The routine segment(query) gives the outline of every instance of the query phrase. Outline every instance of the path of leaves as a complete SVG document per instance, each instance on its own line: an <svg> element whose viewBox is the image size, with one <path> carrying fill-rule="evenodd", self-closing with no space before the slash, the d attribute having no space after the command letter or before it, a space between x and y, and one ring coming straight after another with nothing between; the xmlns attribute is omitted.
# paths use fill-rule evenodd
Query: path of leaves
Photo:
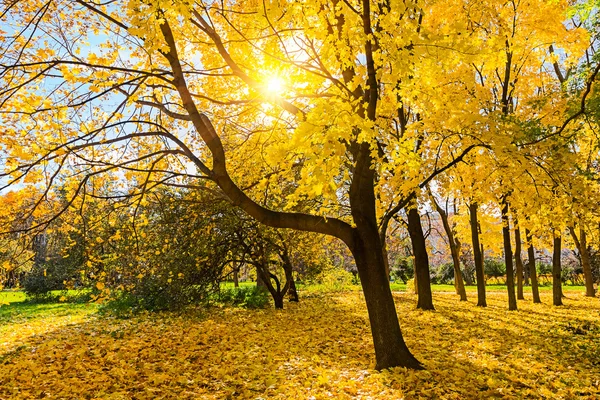
<svg viewBox="0 0 600 400"><path fill-rule="evenodd" d="M488 309L477 308L472 301L460 304L453 294L437 294L434 298L437 312L415 311L415 295L396 295L400 319L409 347L428 369L416 372L399 368L381 373L371 370L374 360L365 308L360 293L344 293L305 299L299 304L286 304L286 310L264 310L218 309L201 316L199 312L183 315L149 315L127 320L90 316L86 321L64 326L64 319L56 317L54 331L41 326L39 333L13 343L5 341L0 350L0 399L18 398L157 399L161 398L196 399L246 398L251 399L400 399L432 398L461 399L513 398L600 399L600 299L585 299L581 294L569 294L563 307L552 307L550 295L544 293L542 306L519 301L520 312L507 312L504 294L490 294Z"/></svg>

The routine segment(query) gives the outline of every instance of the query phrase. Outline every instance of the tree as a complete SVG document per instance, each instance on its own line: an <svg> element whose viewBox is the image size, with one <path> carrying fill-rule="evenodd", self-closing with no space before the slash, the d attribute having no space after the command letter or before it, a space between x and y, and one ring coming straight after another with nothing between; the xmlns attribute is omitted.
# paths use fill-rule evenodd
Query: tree
<svg viewBox="0 0 600 400"><path fill-rule="evenodd" d="M435 207L442 220L443 225L448 241L454 268L454 282L457 293L460 297L460 301L466 301L467 298L461 271L460 266L460 243L455 236L455 232L451 227L449 221L448 214L438 203L434 196L430 196Z"/></svg>
<svg viewBox="0 0 600 400"><path fill-rule="evenodd" d="M153 187L172 185L218 192L253 218L270 227L315 232L340 239L353 254L368 308L378 369L397 366L421 368L404 342L388 280L384 247L389 220L419 196L421 190L476 149L493 148L501 163L515 155L502 152L514 145L504 129L511 126L506 108L514 109L513 84L535 93L541 56L531 48L564 35L563 14L566 5L537 1L518 6L515 2L476 3L467 11L462 1L449 0L428 4L363 1L271 2L234 1L229 3L116 1L105 5L88 0L50 1L41 5L32 0L8 2L0 14L8 32L1 33L0 102L5 133L0 140L7 163L3 177L11 184L38 184L44 188L33 209L59 185L67 197L66 205L54 213L60 214L82 197L119 197L140 205ZM560 47L577 46L578 33L569 30ZM522 22L531 29L515 32L514 21ZM509 77L492 85L502 67ZM538 100L538 96L523 96L522 100ZM516 68L528 74L510 74Z"/></svg>

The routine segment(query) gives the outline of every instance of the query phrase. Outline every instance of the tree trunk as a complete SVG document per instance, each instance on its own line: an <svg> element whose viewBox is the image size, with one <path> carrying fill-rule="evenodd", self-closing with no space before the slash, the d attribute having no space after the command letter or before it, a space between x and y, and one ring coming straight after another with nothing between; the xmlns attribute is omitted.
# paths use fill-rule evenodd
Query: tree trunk
<svg viewBox="0 0 600 400"><path fill-rule="evenodd" d="M258 269L257 268L257 272L256 285L257 287L267 289L267 286L261 275L258 271Z"/></svg>
<svg viewBox="0 0 600 400"><path fill-rule="evenodd" d="M234 267L233 272L233 279L234 287L237 288L239 287L239 267Z"/></svg>
<svg viewBox="0 0 600 400"><path fill-rule="evenodd" d="M298 294L296 289L295 282L293 275L293 266L286 247L284 245L283 249L283 253L280 254L283 264L283 268L285 272L286 281L286 285L288 292L288 298L290 302L299 302Z"/></svg>
<svg viewBox="0 0 600 400"><path fill-rule="evenodd" d="M371 150L368 143L361 143L354 153L356 161L353 178L349 191L351 213L355 226L349 247L354 256L362 287L368 312L376 358L376 369L380 370L398 366L416 369L423 369L422 365L410 352L404 341L400 328L383 256L383 248L378 227L374 186L375 171L371 167Z"/></svg>
<svg viewBox="0 0 600 400"><path fill-rule="evenodd" d="M274 307L277 309L283 309L284 307L284 295L281 293L275 293L277 294L272 294L272 295L274 302Z"/></svg>
<svg viewBox="0 0 600 400"><path fill-rule="evenodd" d="M399 324L396 310L389 283L386 277L382 252L377 250L379 245L377 236L360 235L356 240L357 245L353 251L367 307L376 356L376 369L380 370L396 366L402 366L415 369L423 369L422 365L410 352L404 341Z"/></svg>
<svg viewBox="0 0 600 400"><path fill-rule="evenodd" d="M526 230L526 239L529 244L528 249L528 263L529 275L530 275L533 300L534 303L541 303L541 299L540 299L535 260L535 253L534 248L532 242L532 238L529 230Z"/></svg>
<svg viewBox="0 0 600 400"><path fill-rule="evenodd" d="M561 236L559 235L554 237L553 255L552 264L553 286L553 305L558 306L563 305L562 300L562 294L561 271Z"/></svg>
<svg viewBox="0 0 600 400"><path fill-rule="evenodd" d="M585 230L582 228L580 228L580 234L578 238L573 227L569 227L570 232L581 257L581 261L584 277L584 281L586 289L586 296L591 297L595 297L595 292L593 279L591 267L589 251L587 245L587 236Z"/></svg>
<svg viewBox="0 0 600 400"><path fill-rule="evenodd" d="M290 302L299 302L299 298L295 283L295 281L292 276L292 280L290 282L290 286L288 294L288 298Z"/></svg>
<svg viewBox="0 0 600 400"><path fill-rule="evenodd" d="M477 306L483 307L487 306L486 300L485 277L484 273L483 256L479 239L479 229L477 212L478 208L478 204L474 202L469 205L470 220L472 241L473 252L475 267L477 284L478 300Z"/></svg>
<svg viewBox="0 0 600 400"><path fill-rule="evenodd" d="M461 244L459 240L454 237L454 234L450 239L454 239L454 246L451 246L451 250L453 261L454 270L455 278L454 280L457 293L460 297L460 301L467 301L467 296L466 292L465 285L460 267L460 250Z"/></svg>
<svg viewBox="0 0 600 400"><path fill-rule="evenodd" d="M388 283L390 280L390 268L386 242L384 237L382 241L381 240L382 246L382 250L384 263L386 275L388 278Z"/></svg>
<svg viewBox="0 0 600 400"><path fill-rule="evenodd" d="M515 237L515 260L517 280L517 299L524 300L523 285L523 271L524 271L522 258L521 255L521 239L520 230L517 220L515 220L515 225L516 225L514 233Z"/></svg>
<svg viewBox="0 0 600 400"><path fill-rule="evenodd" d="M418 278L416 272L416 266L415 268L416 263L414 261L414 256L413 259L413 291L415 295L418 295L419 292L418 287Z"/></svg>
<svg viewBox="0 0 600 400"><path fill-rule="evenodd" d="M517 304L515 295L513 262L512 249L510 235L510 227L508 214L509 210L509 206L506 197L503 195L502 202L502 227L504 247L504 252L506 268L506 280L508 295L508 300L509 310L517 310Z"/></svg>
<svg viewBox="0 0 600 400"><path fill-rule="evenodd" d="M460 297L460 301L467 301L467 297L465 288L460 267L460 242L456 239L453 231L450 226L447 212L438 204L434 196L431 195L432 202L441 218L445 232L447 236L453 262L454 272L454 283L456 292Z"/></svg>
<svg viewBox="0 0 600 400"><path fill-rule="evenodd" d="M415 261L415 266L416 285L418 288L418 301L417 308L424 310L434 310L430 281L429 268L429 263L425 240L423 232L419 213L416 207L408 209L408 229L412 244Z"/></svg>

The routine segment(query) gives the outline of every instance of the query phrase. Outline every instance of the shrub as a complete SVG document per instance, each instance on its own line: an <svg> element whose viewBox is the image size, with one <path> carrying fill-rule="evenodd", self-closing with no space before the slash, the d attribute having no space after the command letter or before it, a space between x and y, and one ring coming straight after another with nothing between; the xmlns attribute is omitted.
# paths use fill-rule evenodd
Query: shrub
<svg viewBox="0 0 600 400"><path fill-rule="evenodd" d="M323 269L317 276L313 283L320 285L324 291L338 291L350 289L354 285L356 284L357 280L352 273L338 267L331 267Z"/></svg>
<svg viewBox="0 0 600 400"><path fill-rule="evenodd" d="M255 286L251 286L247 287L244 287L225 289L218 292L214 297L214 301L221 304L226 305L248 308L264 308L269 302L269 293L261 287Z"/></svg>

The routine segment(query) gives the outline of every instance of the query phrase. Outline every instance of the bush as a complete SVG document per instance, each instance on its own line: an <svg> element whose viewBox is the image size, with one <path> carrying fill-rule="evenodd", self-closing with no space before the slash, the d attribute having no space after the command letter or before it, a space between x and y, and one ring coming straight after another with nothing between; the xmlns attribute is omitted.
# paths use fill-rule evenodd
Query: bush
<svg viewBox="0 0 600 400"><path fill-rule="evenodd" d="M506 271L506 266L504 262L497 259L487 258L484 261L484 271L486 276L489 277L498 278L505 277Z"/></svg>
<svg viewBox="0 0 600 400"><path fill-rule="evenodd" d="M46 299L52 297L50 292L56 288L54 282L46 276L40 271L30 272L24 279L23 282L23 287L27 296L34 299L41 300Z"/></svg>
<svg viewBox="0 0 600 400"><path fill-rule="evenodd" d="M225 305L248 308L264 308L269 302L269 293L263 288L256 286L251 286L247 287L243 287L226 289L222 290L215 295L214 300L216 302Z"/></svg>
<svg viewBox="0 0 600 400"><path fill-rule="evenodd" d="M414 272L413 257L398 257L395 262L393 266L391 267L390 274L395 281L400 280L405 283L414 276Z"/></svg>
<svg viewBox="0 0 600 400"><path fill-rule="evenodd" d="M433 273L431 279L431 284L453 284L454 280L454 266L453 261L449 263L441 264L435 268L431 268Z"/></svg>
<svg viewBox="0 0 600 400"><path fill-rule="evenodd" d="M113 298L107 302L106 308L118 314L125 312L127 307L131 308L131 313L136 313L143 310L152 311L171 311L179 309L187 305L207 302L211 294L216 290L212 285L200 284L193 285L189 281L182 279L170 279L160 276L143 276L131 289L121 291L117 293L113 292Z"/></svg>
<svg viewBox="0 0 600 400"><path fill-rule="evenodd" d="M350 272L338 267L330 267L325 269L310 283L320 285L324 291L341 291L350 289L358 283L357 278Z"/></svg>

